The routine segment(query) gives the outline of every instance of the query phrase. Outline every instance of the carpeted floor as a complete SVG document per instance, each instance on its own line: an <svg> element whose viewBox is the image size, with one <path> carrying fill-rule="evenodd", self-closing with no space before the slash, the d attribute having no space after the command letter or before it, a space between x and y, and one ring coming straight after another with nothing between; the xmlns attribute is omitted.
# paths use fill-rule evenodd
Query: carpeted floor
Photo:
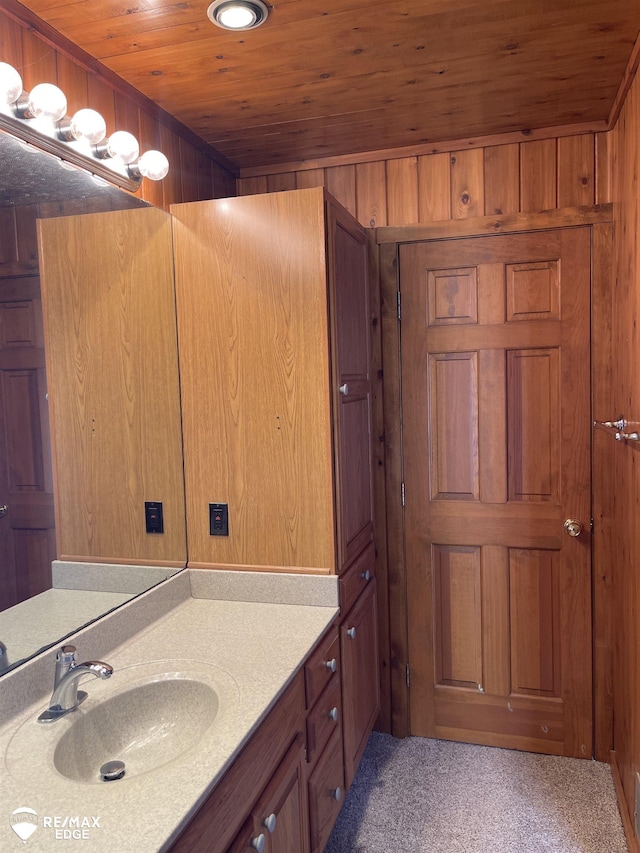
<svg viewBox="0 0 640 853"><path fill-rule="evenodd" d="M400 741L384 734L373 733L325 853L626 853L627 849L609 768L607 764L412 737Z"/></svg>

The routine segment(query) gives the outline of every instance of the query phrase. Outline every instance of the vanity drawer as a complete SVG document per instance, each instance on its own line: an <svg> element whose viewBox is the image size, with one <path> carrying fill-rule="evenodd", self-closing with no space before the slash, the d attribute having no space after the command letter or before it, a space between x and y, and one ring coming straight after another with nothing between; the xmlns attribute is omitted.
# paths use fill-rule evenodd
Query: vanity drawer
<svg viewBox="0 0 640 853"><path fill-rule="evenodd" d="M308 714L307 723L307 759L310 766L314 764L316 759L320 754L332 733L341 727L342 712L341 705L340 679L337 672L330 680L313 708Z"/></svg>
<svg viewBox="0 0 640 853"><path fill-rule="evenodd" d="M322 853L343 804L344 792L344 766L342 742L339 731L334 731L315 768L309 776L308 790L309 796L309 813L311 844L311 853Z"/></svg>
<svg viewBox="0 0 640 853"><path fill-rule="evenodd" d="M305 676L306 708L311 708L331 678L333 674L340 671L340 646L337 628L333 628L328 633L305 665Z"/></svg>
<svg viewBox="0 0 640 853"><path fill-rule="evenodd" d="M368 582L374 576L375 568L375 549L372 543L356 559L345 573L340 576L340 604L342 615L347 614L364 589Z"/></svg>

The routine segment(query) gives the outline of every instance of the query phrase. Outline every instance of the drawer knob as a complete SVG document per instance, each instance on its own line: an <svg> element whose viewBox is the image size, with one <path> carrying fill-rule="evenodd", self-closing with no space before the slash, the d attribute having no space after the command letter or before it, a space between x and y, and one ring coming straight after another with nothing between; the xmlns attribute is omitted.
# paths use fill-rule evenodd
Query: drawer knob
<svg viewBox="0 0 640 853"><path fill-rule="evenodd" d="M262 823L271 835L275 831L276 825L276 814L272 812L269 816L263 819Z"/></svg>
<svg viewBox="0 0 640 853"><path fill-rule="evenodd" d="M355 639L356 635L356 627L352 627L346 630L348 631L346 632L347 636L351 639Z"/></svg>
<svg viewBox="0 0 640 853"><path fill-rule="evenodd" d="M332 672L336 672L337 668L337 662L335 658L325 661L325 666Z"/></svg>
<svg viewBox="0 0 640 853"><path fill-rule="evenodd" d="M349 392L348 384L346 383L340 386L339 387L339 392L344 396L348 396Z"/></svg>
<svg viewBox="0 0 640 853"><path fill-rule="evenodd" d="M265 850L266 840L264 833L262 833L251 840L250 846L258 852L256 853L261 853Z"/></svg>
<svg viewBox="0 0 640 853"><path fill-rule="evenodd" d="M335 722L337 721L338 717L338 711L337 707L333 707L328 713L328 717Z"/></svg>
<svg viewBox="0 0 640 853"><path fill-rule="evenodd" d="M361 577L366 581L370 581L369 580L371 576L370 572L367 568L367 570L361 573Z"/></svg>
<svg viewBox="0 0 640 853"><path fill-rule="evenodd" d="M331 790L331 794L332 798L336 800L338 802L340 801L342 796L342 792L340 787Z"/></svg>

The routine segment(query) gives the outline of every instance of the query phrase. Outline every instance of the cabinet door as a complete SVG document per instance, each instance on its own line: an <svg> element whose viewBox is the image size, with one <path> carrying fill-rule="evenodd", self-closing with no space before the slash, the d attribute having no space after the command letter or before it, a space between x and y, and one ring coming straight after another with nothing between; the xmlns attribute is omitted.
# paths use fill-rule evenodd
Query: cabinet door
<svg viewBox="0 0 640 853"><path fill-rule="evenodd" d="M253 851L260 853L309 853L309 839L307 803L305 781L305 747L304 738L299 734L271 779L253 810L251 817L245 824L230 849L228 853L239 853Z"/></svg>
<svg viewBox="0 0 640 853"><path fill-rule="evenodd" d="M308 784L310 823L311 853L322 853L341 808L344 794L344 761L340 733L337 729L332 736L310 776Z"/></svg>
<svg viewBox="0 0 640 853"><path fill-rule="evenodd" d="M339 570L343 569L373 537L371 434L370 318L369 303L366 236L362 228L344 211L329 202L327 208L330 297L332 324L332 369L334 412L336 435L336 497Z"/></svg>
<svg viewBox="0 0 640 853"><path fill-rule="evenodd" d="M342 682L343 702L343 718L346 786L350 786L379 711L379 689L377 639L376 593L375 579L372 579L342 624L341 629Z"/></svg>

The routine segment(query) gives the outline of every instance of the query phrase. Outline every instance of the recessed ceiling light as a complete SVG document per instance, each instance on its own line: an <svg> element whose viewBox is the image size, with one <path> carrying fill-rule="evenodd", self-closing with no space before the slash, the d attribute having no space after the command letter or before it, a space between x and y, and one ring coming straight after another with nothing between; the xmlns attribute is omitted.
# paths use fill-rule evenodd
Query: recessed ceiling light
<svg viewBox="0 0 640 853"><path fill-rule="evenodd" d="M269 10L265 3L260 0L215 0L208 8L207 14L212 23L222 28L230 30L246 30L258 27L267 20Z"/></svg>

